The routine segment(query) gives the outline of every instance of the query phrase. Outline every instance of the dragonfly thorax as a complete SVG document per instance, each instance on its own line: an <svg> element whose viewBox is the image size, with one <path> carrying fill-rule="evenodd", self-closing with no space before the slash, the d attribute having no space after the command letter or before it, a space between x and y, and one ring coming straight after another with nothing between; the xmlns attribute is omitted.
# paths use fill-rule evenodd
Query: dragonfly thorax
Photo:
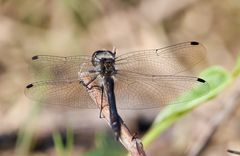
<svg viewBox="0 0 240 156"><path fill-rule="evenodd" d="M104 50L99 50L95 52L94 52L92 56L92 62L93 66L97 67L98 69L98 70L102 76L111 76L115 74L116 72L114 64L115 66L115 53L114 53L110 51Z"/></svg>

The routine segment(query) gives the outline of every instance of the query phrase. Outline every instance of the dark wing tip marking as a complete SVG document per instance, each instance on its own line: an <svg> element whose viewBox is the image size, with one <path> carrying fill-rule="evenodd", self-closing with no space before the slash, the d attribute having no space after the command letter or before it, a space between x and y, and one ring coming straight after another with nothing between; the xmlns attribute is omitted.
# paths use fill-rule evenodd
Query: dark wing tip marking
<svg viewBox="0 0 240 156"><path fill-rule="evenodd" d="M30 88L33 87L33 84L30 84L25 87L28 89Z"/></svg>
<svg viewBox="0 0 240 156"><path fill-rule="evenodd" d="M190 42L191 45L199 45L199 42L195 41Z"/></svg>
<svg viewBox="0 0 240 156"><path fill-rule="evenodd" d="M204 83L207 82L205 80L201 78L197 78L197 81Z"/></svg>
<svg viewBox="0 0 240 156"><path fill-rule="evenodd" d="M36 56L34 56L33 55L32 60L37 60L38 58L37 54Z"/></svg>

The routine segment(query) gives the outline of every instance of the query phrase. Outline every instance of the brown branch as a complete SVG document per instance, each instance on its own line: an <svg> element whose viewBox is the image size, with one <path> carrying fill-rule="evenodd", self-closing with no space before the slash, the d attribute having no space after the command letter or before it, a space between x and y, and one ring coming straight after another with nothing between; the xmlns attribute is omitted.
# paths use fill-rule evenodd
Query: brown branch
<svg viewBox="0 0 240 156"><path fill-rule="evenodd" d="M144 151L143 146L140 139L136 138L135 136L131 134L127 126L123 123L121 123L121 132L120 137L119 139L122 144L129 152L133 156L146 156L145 152ZM101 106L101 92L97 87L93 87L90 91L89 89L88 92L90 96L98 107L99 109ZM108 101L107 101L106 97L103 97L102 105L103 103L102 115L109 125L110 125L110 117ZM91 78L86 76L82 77L81 76L82 81L86 84L91 80ZM88 86L91 87L95 85L97 85L93 82Z"/></svg>

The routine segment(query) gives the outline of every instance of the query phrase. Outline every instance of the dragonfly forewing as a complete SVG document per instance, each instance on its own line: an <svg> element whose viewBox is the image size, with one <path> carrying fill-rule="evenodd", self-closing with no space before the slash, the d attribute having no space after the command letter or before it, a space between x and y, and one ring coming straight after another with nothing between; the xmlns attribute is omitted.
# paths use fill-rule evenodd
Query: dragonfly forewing
<svg viewBox="0 0 240 156"><path fill-rule="evenodd" d="M166 75L189 74L188 72L195 66L201 62L203 62L206 56L206 48L198 42L186 42L158 49L145 50L133 52L128 52L130 53L123 54L116 58L116 68L119 70L128 70L140 73L155 75Z"/></svg>
<svg viewBox="0 0 240 156"><path fill-rule="evenodd" d="M91 61L89 56L75 56L65 57L53 56L43 55L40 55L32 57L32 65L31 63L30 69L32 72L36 80L68 80L77 80L78 78L78 73L81 69L83 63L87 64L90 66Z"/></svg>

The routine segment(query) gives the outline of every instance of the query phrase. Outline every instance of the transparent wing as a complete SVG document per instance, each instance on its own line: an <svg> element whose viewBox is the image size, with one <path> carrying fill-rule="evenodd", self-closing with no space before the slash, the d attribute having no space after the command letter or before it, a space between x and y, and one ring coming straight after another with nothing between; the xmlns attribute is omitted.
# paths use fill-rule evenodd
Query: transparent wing
<svg viewBox="0 0 240 156"><path fill-rule="evenodd" d="M28 85L25 90L25 95L29 98L33 100L41 102L44 105L55 106L64 108L64 107L76 109L81 108L97 108L94 104L89 95L85 87L77 81L72 81L60 80L58 81L45 81L33 83Z"/></svg>
<svg viewBox="0 0 240 156"><path fill-rule="evenodd" d="M187 91L193 91L190 93L198 97L202 96L208 93L209 89L209 86L207 82L201 78L184 76L162 75L149 75L145 74L145 75L137 73L126 71L119 71L115 81L115 92L117 103L117 107L121 109L145 109L158 108L163 106L167 104L179 104L193 100L195 96L184 96L184 98L175 98L181 95L186 94Z"/></svg>
<svg viewBox="0 0 240 156"><path fill-rule="evenodd" d="M81 70L82 64L87 64L84 66L91 66L91 60L89 56L73 56L67 57L51 56L43 55L40 55L32 57L32 64L30 67L35 79L38 80L69 80L77 80L78 78L78 72Z"/></svg>
<svg viewBox="0 0 240 156"><path fill-rule="evenodd" d="M146 50L139 51L127 53L120 56L116 58L116 69L121 70L126 70L133 71L138 73L142 73L156 75L176 75L183 72L187 71L200 62L203 61L206 55L206 50L203 45L197 42L186 42L178 44L158 49Z"/></svg>

